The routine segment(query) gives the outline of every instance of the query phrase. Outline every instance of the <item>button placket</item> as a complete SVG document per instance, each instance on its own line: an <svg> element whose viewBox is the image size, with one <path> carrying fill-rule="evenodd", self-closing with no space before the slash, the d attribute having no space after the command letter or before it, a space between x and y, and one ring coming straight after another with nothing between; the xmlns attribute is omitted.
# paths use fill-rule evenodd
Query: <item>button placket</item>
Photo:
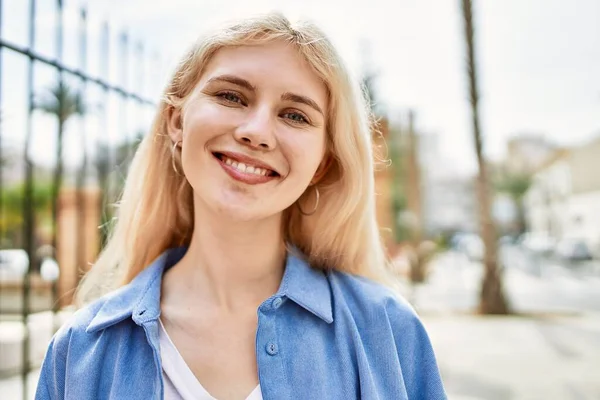
<svg viewBox="0 0 600 400"><path fill-rule="evenodd" d="M285 343L280 343L277 326L284 323L282 313L280 309L283 303L287 301L285 295L278 295L266 301L259 307L256 347L257 362L261 384L265 383L261 390L266 394L265 398L291 398L286 386L275 385L270 383L277 382L281 382L285 369L284 363L285 349Z"/></svg>

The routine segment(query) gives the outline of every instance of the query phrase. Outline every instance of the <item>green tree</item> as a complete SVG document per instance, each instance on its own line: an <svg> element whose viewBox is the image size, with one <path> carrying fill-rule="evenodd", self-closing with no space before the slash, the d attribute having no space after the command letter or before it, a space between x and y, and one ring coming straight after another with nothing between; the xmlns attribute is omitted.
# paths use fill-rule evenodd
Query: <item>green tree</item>
<svg viewBox="0 0 600 400"><path fill-rule="evenodd" d="M491 196L486 162L483 153L483 136L480 129L478 105L479 101L475 55L474 24L472 9L472 0L462 0L462 14L464 25L464 36L467 53L467 75L469 86L469 97L476 157L479 169L478 178L478 191L481 231L482 237L485 247L484 261L485 271L481 288L479 310L482 314L505 314L509 311L503 290L502 280L498 263L496 233L491 210Z"/></svg>
<svg viewBox="0 0 600 400"><path fill-rule="evenodd" d="M496 178L495 187L498 192L507 194L511 198L515 205L517 210L517 234L523 234L526 230L526 226L523 199L525 195L532 183L532 179L530 175L525 173L503 172Z"/></svg>
<svg viewBox="0 0 600 400"><path fill-rule="evenodd" d="M24 183L20 182L3 188L1 195L1 201L3 205L3 217L0 221L2 225L0 229L3 233L6 247L22 247L23 245L21 238L22 226L24 222L24 215L22 206L24 199ZM52 201L52 190L51 183L46 181L38 181L33 183L33 199L32 203L35 217L42 222L48 222Z"/></svg>
<svg viewBox="0 0 600 400"><path fill-rule="evenodd" d="M411 236L410 228L404 222L400 217L405 213L407 209L406 178L405 155L405 150L402 145L401 127L394 127L390 129L390 144L389 149L392 172L391 186L392 208L392 213L394 220L394 238L396 243L400 243L409 240Z"/></svg>
<svg viewBox="0 0 600 400"><path fill-rule="evenodd" d="M63 148L64 142L64 133L67 122L74 116L85 114L85 108L82 96L68 85L61 77L55 85L46 90L35 104L35 108L52 115L56 117L58 125L56 136L57 140L56 159L56 164L53 175L52 184L52 246L56 252L57 247L58 229L58 198L62 187L64 170Z"/></svg>

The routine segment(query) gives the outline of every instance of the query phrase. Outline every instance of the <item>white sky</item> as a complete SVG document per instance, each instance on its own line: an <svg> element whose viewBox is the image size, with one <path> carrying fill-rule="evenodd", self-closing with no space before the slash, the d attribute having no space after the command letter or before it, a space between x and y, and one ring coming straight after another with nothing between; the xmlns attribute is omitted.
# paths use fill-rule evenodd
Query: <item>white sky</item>
<svg viewBox="0 0 600 400"><path fill-rule="evenodd" d="M380 73L377 84L382 102L393 120L404 119L408 108L416 110L418 129L438 135L442 156L453 170L466 171L474 167L474 159L465 74L462 23L458 0L371 0L362 2L345 0L272 1L268 0L242 1L171 0L167 1L131 0L89 0L93 35L97 35L97 21L107 15L113 27L126 27L133 37L144 42L163 62L160 71L130 71L130 76L143 79L146 94L155 96L164 84L170 69L193 40L205 27L232 16L278 9L292 17L305 16L320 24L356 72L367 64ZM600 23L600 0L484 0L475 0L482 120L487 152L494 158L502 157L506 140L515 134L523 132L540 133L561 144L581 143L600 133ZM119 102L109 101L109 118L104 126L100 118L88 118L87 124L95 134L116 140L125 131L148 125L150 116L139 114L125 123L119 116ZM7 89L11 84L6 75L10 67L23 72L26 63L14 61L4 63L3 92L3 108L8 117L4 125L12 127L10 135L18 138L25 101L24 93L10 92L11 102L7 104ZM26 1L5 0L3 37L25 38L26 29L16 16L26 12ZM38 40L52 54L52 0L39 0L41 26ZM35 157L51 163L54 134L39 134L34 151ZM70 127L69 152L75 154L81 145L76 136L76 127ZM71 47L65 48L65 58L76 63L74 35L70 33ZM36 125L53 126L50 119L39 116ZM112 79L117 77L117 65L111 65ZM68 7L79 4L76 0L67 1ZM96 67L100 61L89 59ZM50 81L53 76L40 74ZM368 44L368 51L360 51Z"/></svg>

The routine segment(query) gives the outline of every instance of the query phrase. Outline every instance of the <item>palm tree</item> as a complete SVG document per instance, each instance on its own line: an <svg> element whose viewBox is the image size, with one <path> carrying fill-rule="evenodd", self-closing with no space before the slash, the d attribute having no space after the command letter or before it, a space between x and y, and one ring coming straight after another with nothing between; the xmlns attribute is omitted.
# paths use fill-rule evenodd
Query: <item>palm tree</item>
<svg viewBox="0 0 600 400"><path fill-rule="evenodd" d="M66 124L70 118L76 115L81 115L85 113L85 108L82 96L76 92L61 78L58 81L55 86L51 87L42 95L40 100L35 105L36 108L46 113L56 116L58 124L57 135L56 166L53 175L53 191L52 212L53 240L52 245L56 252L58 211L58 197L62 186L64 166L63 153L63 137Z"/></svg>
<svg viewBox="0 0 600 400"><path fill-rule="evenodd" d="M60 77L56 84L48 89L35 104L34 107L46 113L56 116L58 124L57 135L56 166L54 170L52 182L52 242L51 244L56 256L59 232L58 231L58 200L63 181L64 162L63 155L63 140L65 127L69 119L76 115L83 115L85 110L83 99L80 93L76 92ZM56 282L53 285L53 293L55 300L58 292ZM55 301L55 307L58 307L58 301Z"/></svg>
<svg viewBox="0 0 600 400"><path fill-rule="evenodd" d="M484 314L507 314L509 310L503 290L497 254L496 234L491 211L491 198L487 170L487 165L482 151L483 145L479 123L478 104L479 100L475 62L474 27L472 9L472 0L462 0L462 11L464 23L464 29L467 52L467 74L469 82L469 98L471 107L473 131L476 153L479 170L478 179L478 196L479 200L481 232L485 248L485 254L484 258L485 272L481 288L479 311Z"/></svg>
<svg viewBox="0 0 600 400"><path fill-rule="evenodd" d="M410 274L412 283L422 283L425 279L425 260L421 255L419 249L423 241L421 177L418 149L418 138L415 130L414 113L411 109L408 116L408 129L406 137L406 152L405 156L407 189L407 208L410 213L411 219L411 240L412 252Z"/></svg>

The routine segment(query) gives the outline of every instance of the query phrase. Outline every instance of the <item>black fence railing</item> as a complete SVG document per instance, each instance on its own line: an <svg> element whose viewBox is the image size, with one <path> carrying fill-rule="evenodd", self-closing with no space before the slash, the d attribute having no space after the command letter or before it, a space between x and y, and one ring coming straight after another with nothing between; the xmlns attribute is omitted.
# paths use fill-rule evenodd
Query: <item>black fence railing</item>
<svg viewBox="0 0 600 400"><path fill-rule="evenodd" d="M107 121L115 116L109 105L113 99L122 103L118 110L117 124L123 131L133 104L139 110L150 111L155 106L141 94L145 86L144 74L129 71L148 71L148 58L141 43L132 44L128 34L120 33L117 42L118 50L115 58L110 60L111 32L107 22L102 25L97 52L99 74L89 73L90 36L87 11L84 7L77 11L77 48L69 51L77 53L78 66L74 67L64 62L65 24L65 8L62 0L55 0L55 55L50 57L37 50L35 41L39 22L35 0L29 0L27 19L27 44L23 45L5 37L6 21L15 17L6 13L0 0L0 285L0 331L7 324L21 323L24 333L14 339L14 347L9 343L0 343L0 379L22 375L22 399L32 398L32 392L27 383L30 372L38 367L39 357L31 357L32 344L43 352L48 341L34 336L40 330L35 325L39 319L31 315L50 312L52 322L49 333L42 335L46 340L53 334L59 323L55 321L58 310L70 302L70 297L91 254L97 254L103 242L102 233L90 244L89 226L97 231L109 221L112 213L110 205L119 189L119 174L112 173L118 169L126 169L138 135L143 131L125 133L125 140L107 140L109 128ZM56 151L54 166L41 165L32 153L33 140L40 135L40 124L33 123L37 112L45 113L56 120L57 128L54 134ZM27 102L24 125L20 128L6 129L7 86L26 94ZM67 126L77 121L78 142L83 144L79 150L78 165L65 170L64 138ZM6 59L8 54L26 61L25 84L20 86L7 74ZM55 82L43 91L35 87L37 67L41 65L53 69L56 76ZM96 142L91 147L87 129L92 114L98 123ZM110 81L109 61L116 62L120 83ZM23 145L16 150L8 146L9 139L13 142L22 139ZM6 351L17 346L21 351ZM64 183L70 177L70 188ZM97 105L90 104L92 96ZM74 253L68 258L66 252Z"/></svg>

